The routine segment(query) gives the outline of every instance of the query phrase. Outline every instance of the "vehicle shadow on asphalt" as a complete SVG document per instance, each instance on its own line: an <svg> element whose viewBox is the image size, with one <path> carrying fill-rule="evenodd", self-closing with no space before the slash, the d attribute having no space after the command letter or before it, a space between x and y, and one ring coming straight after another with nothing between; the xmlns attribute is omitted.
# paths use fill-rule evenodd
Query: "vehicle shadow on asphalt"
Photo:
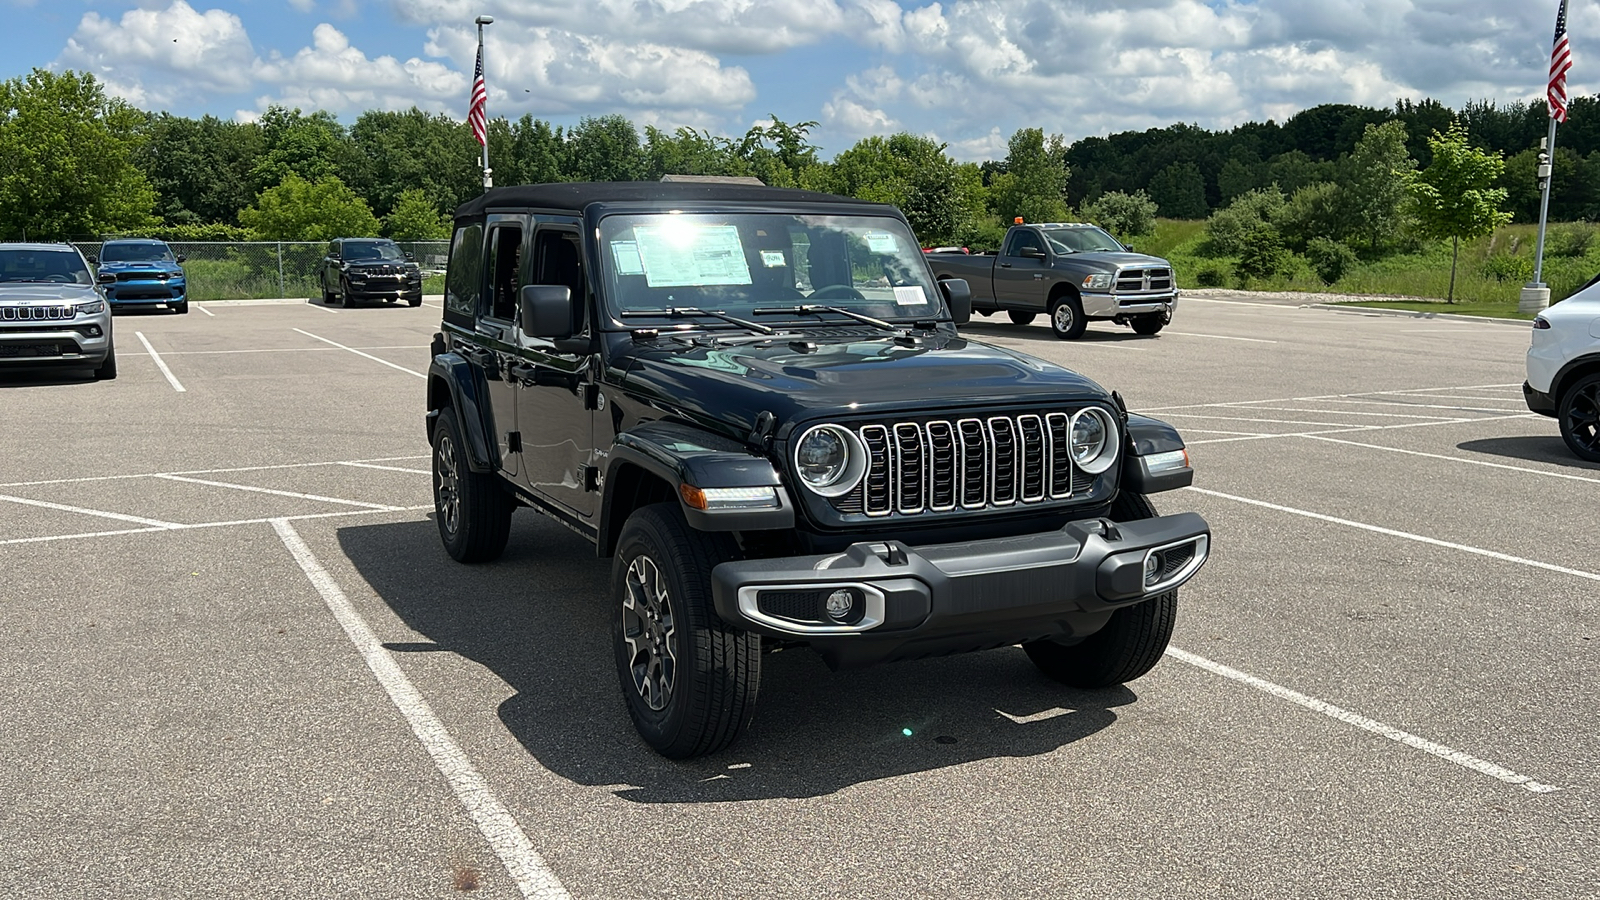
<svg viewBox="0 0 1600 900"><path fill-rule="evenodd" d="M619 797L639 803L692 803L823 796L861 783L992 759L1046 755L1112 725L1116 708L1134 702L1136 694L1123 687L1102 691L1073 691L1041 676L1017 647L836 673L806 648L764 654L763 679L754 723L732 748L710 757L680 763L660 758L638 739L626 714L610 642L609 561L594 558L592 546L546 519L518 512L506 556L490 565L461 566L444 555L433 521L341 527L339 545L366 581L408 626L429 640L388 644L398 654L421 652L453 652L487 667L516 692L497 709L503 724L543 767L576 783L609 788ZM443 698L421 685L437 704Z"/></svg>
<svg viewBox="0 0 1600 900"><path fill-rule="evenodd" d="M1459 450L1487 454L1524 461L1541 462L1571 468L1600 471L1599 465L1576 458L1559 435L1526 435L1508 437L1479 439L1462 442L1456 445Z"/></svg>
<svg viewBox="0 0 1600 900"><path fill-rule="evenodd" d="M1057 338L1042 318L1034 323L1024 326L1014 325L1001 317L988 322L974 317L969 323L958 326L958 330L963 336L1029 339L1067 344L1078 343L1114 343L1155 341L1160 337L1141 335L1118 326L1116 331L1090 328L1074 341L1063 341Z"/></svg>
<svg viewBox="0 0 1600 900"><path fill-rule="evenodd" d="M0 369L0 389L13 388L97 384L90 369L70 369L62 368L40 369Z"/></svg>

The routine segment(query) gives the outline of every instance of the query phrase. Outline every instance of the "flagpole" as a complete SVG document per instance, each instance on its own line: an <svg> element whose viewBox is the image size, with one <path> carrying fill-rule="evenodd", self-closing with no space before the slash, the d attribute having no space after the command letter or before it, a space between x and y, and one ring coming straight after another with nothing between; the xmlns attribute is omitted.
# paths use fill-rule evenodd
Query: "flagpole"
<svg viewBox="0 0 1600 900"><path fill-rule="evenodd" d="M485 192L493 186L492 171L490 167L487 141L488 131L488 116L485 108L483 121L484 127L484 137L481 160L483 185ZM478 48L478 59L482 62L484 51L484 26L493 23L493 16L480 15L475 20L477 26Z"/></svg>
<svg viewBox="0 0 1600 900"><path fill-rule="evenodd" d="M1549 123L1548 133L1543 154L1544 158L1540 161L1538 174L1542 182L1539 226L1536 247L1536 257L1533 284L1542 287L1542 266L1545 243L1549 203L1551 188L1556 135L1558 122L1553 116Z"/></svg>
<svg viewBox="0 0 1600 900"><path fill-rule="evenodd" d="M1572 60L1567 30L1567 16L1568 0L1561 0L1558 11L1550 60L1549 77L1546 88L1546 99L1550 117L1548 132L1539 161L1537 176L1541 182L1540 214L1533 281L1522 288L1518 306L1519 313L1536 314L1549 306L1550 289L1542 280L1542 268L1548 218L1548 208L1551 189L1557 125L1567 117L1567 74L1571 67Z"/></svg>

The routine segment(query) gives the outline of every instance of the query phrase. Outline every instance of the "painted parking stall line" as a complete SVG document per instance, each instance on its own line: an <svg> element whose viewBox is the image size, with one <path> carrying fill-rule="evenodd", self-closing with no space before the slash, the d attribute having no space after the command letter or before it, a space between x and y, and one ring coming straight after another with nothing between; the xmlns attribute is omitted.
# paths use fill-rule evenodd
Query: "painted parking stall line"
<svg viewBox="0 0 1600 900"><path fill-rule="evenodd" d="M167 480L285 497L354 506L383 511L393 511L401 507L298 492L266 488L249 485L200 479L177 475L158 475L153 477Z"/></svg>
<svg viewBox="0 0 1600 900"><path fill-rule="evenodd" d="M276 533L422 744L525 898L532 900L564 900L571 897L516 821L432 710L424 698L287 519L271 520Z"/></svg>
<svg viewBox="0 0 1600 900"><path fill-rule="evenodd" d="M182 385L142 332L136 331L135 334L159 369L176 392L186 392L186 388Z"/></svg>
<svg viewBox="0 0 1600 900"><path fill-rule="evenodd" d="M179 523L175 523L124 514L8 495L0 495L0 501L48 509L146 525L161 529L174 529L183 527Z"/></svg>
<svg viewBox="0 0 1600 900"><path fill-rule="evenodd" d="M1547 793L1559 791L1560 787L1544 783L1504 767L1358 714L1321 700L1169 645L1165 652L1169 656L1217 675L1249 686L1276 697L1410 747L1503 782L1521 787L1533 793Z"/></svg>
<svg viewBox="0 0 1600 900"><path fill-rule="evenodd" d="M378 357L303 330L295 327L293 330L303 335L355 354L394 369L423 378L427 377L424 373L408 368Z"/></svg>

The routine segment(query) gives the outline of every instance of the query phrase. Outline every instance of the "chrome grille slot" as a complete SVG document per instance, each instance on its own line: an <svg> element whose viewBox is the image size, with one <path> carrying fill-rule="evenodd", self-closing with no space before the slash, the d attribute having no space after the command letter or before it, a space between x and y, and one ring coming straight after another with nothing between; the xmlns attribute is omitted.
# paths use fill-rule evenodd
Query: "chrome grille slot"
<svg viewBox="0 0 1600 900"><path fill-rule="evenodd" d="M986 480L988 452L986 433L981 421L976 419L966 419L958 422L960 444L961 482L960 495L961 505L965 508L982 508L987 502Z"/></svg>
<svg viewBox="0 0 1600 900"><path fill-rule="evenodd" d="M1148 269L1149 290L1156 291L1166 291L1171 289L1173 284L1171 269Z"/></svg>
<svg viewBox="0 0 1600 900"><path fill-rule="evenodd" d="M1043 421L1038 415L1023 415L1016 420L1020 451L1018 455L1020 463L1019 480L1020 499L1024 502L1037 502L1044 499L1046 494L1045 482L1048 456L1048 452Z"/></svg>
<svg viewBox="0 0 1600 900"><path fill-rule="evenodd" d="M75 313L73 307L63 306L9 306L0 308L0 321L55 321L71 319Z"/></svg>
<svg viewBox="0 0 1600 900"><path fill-rule="evenodd" d="M883 516L893 512L892 488L890 479L889 436L887 428L879 424L862 427L859 432L868 454L868 468L864 481L865 495L864 510L868 516Z"/></svg>
<svg viewBox="0 0 1600 900"><path fill-rule="evenodd" d="M905 514L921 512L925 506L924 494L925 480L925 447L921 427L911 423L900 423L894 426L896 511Z"/></svg>
<svg viewBox="0 0 1600 900"><path fill-rule="evenodd" d="M948 421L927 422L928 488L928 508L933 511L949 511L957 505L957 487L960 473L957 467L958 454L954 429Z"/></svg>
<svg viewBox="0 0 1600 900"><path fill-rule="evenodd" d="M1049 494L1052 499L1061 499L1072 495L1072 469L1069 443L1070 437L1070 417L1063 413L1051 413L1046 418L1048 427L1050 472L1049 477Z"/></svg>
<svg viewBox="0 0 1600 900"><path fill-rule="evenodd" d="M991 455L991 469L990 496L992 505L1001 506L1010 505L1016 502L1016 486L1018 467L1015 424L1008 418L995 417L988 420Z"/></svg>

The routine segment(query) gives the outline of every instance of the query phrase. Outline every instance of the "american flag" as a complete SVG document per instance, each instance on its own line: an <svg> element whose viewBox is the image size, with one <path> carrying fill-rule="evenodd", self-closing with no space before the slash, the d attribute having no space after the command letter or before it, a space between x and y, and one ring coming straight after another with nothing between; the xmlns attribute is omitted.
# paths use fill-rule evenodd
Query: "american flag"
<svg viewBox="0 0 1600 900"><path fill-rule="evenodd" d="M1567 119L1567 106L1568 102L1566 76L1572 64L1571 55L1567 32L1567 0L1561 0L1556 26L1549 71L1549 80L1547 88L1547 98L1551 117L1558 122L1565 123Z"/></svg>
<svg viewBox="0 0 1600 900"><path fill-rule="evenodd" d="M486 105L487 95L483 72L483 49L480 43L477 54L468 120L474 136L480 145L486 145Z"/></svg>

